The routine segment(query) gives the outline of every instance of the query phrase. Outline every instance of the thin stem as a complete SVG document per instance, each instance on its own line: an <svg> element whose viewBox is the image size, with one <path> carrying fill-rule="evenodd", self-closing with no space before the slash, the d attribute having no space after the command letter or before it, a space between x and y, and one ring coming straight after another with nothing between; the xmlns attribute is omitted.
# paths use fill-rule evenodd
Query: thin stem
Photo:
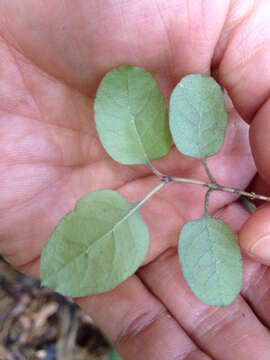
<svg viewBox="0 0 270 360"><path fill-rule="evenodd" d="M237 188L233 188L220 186L218 184L218 188L216 190L224 191L233 193L250 198L251 200L256 199L257 199L270 202L270 197L269 197L262 195L257 194L253 192L247 192Z"/></svg>
<svg viewBox="0 0 270 360"><path fill-rule="evenodd" d="M204 215L206 218L209 214L208 211L209 199L210 193L214 190L212 189L208 189L208 190L205 196L204 209Z"/></svg>
<svg viewBox="0 0 270 360"><path fill-rule="evenodd" d="M171 177L172 182L173 181L187 183L198 185L204 186L207 187L212 188L212 186L213 184L197 180L184 178L175 177Z"/></svg>
<svg viewBox="0 0 270 360"><path fill-rule="evenodd" d="M217 183L210 171L210 169L209 169L205 158L202 158L201 161L206 172L208 177L212 184L217 184Z"/></svg>
<svg viewBox="0 0 270 360"><path fill-rule="evenodd" d="M251 213L255 212L256 208L256 205L249 200L245 197L244 196L240 196L238 200L245 208L246 209Z"/></svg>
<svg viewBox="0 0 270 360"><path fill-rule="evenodd" d="M111 230L110 230L105 234L103 235L101 239L109 235L120 225L125 221L132 215L148 200L167 183L169 182L164 180L166 179L164 178L159 185L154 188L150 193L146 195L146 197L135 205L122 219L113 226ZM91 246L89 245L86 251L87 253L91 250L90 249ZM44 281L43 284L44 286Z"/></svg>
<svg viewBox="0 0 270 360"><path fill-rule="evenodd" d="M137 204L132 210L132 214L134 212L139 208L148 200L157 192L168 182L164 181L161 181L161 183L153 189L150 193L146 195L146 197L139 202Z"/></svg>
<svg viewBox="0 0 270 360"><path fill-rule="evenodd" d="M137 140L142 151L143 155L145 159L146 164L149 166L152 171L157 177L162 178L164 177L164 174L163 174L157 170L150 160L146 152L140 136L138 132L135 120L135 116L131 113L131 123L133 127L134 131L136 135ZM130 110L130 108L128 105L128 109Z"/></svg>
<svg viewBox="0 0 270 360"><path fill-rule="evenodd" d="M270 202L270 197L269 197L262 195L257 194L253 192L247 192L237 188L229 187L225 187L218 184L213 183L209 183L197 180L183 178L175 177L169 177L170 181L173 181L187 183L199 185L207 187L210 189L219 191L223 191L233 193L238 195L247 197L253 200L253 199L257 199Z"/></svg>
<svg viewBox="0 0 270 360"><path fill-rule="evenodd" d="M155 175L160 178L162 178L166 175L162 174L159 170L157 170L150 160L147 157L146 162L147 160L147 164Z"/></svg>

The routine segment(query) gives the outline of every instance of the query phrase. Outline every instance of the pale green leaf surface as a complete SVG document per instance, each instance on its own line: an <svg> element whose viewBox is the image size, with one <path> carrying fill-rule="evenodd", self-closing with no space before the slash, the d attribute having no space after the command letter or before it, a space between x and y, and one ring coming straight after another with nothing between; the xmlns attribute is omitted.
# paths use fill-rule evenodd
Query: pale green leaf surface
<svg viewBox="0 0 270 360"><path fill-rule="evenodd" d="M224 97L220 87L213 78L203 74L192 74L184 77L178 84L173 91L170 100L170 128L175 145L180 152L186 155L200 159L204 159L217 153L222 146L224 140L226 128L227 116L225 108Z"/></svg>
<svg viewBox="0 0 270 360"><path fill-rule="evenodd" d="M171 145L171 137L168 120L168 112L165 101L154 78L146 71L140 68L129 66L124 66L115 69L106 74L99 86L94 105L95 121L98 134L103 145L108 154L115 160L124 164L137 164L148 163L153 160L164 156L169 152Z"/></svg>
<svg viewBox="0 0 270 360"><path fill-rule="evenodd" d="M180 234L178 246L179 257L184 277L193 293L203 302L210 305L221 306L225 306L229 304L233 301L240 291L242 282L242 263L240 249L233 233L224 221L214 219L208 216L202 218L185 224Z"/></svg>
<svg viewBox="0 0 270 360"><path fill-rule="evenodd" d="M135 204L129 202L116 192L111 190L99 190L86 195L78 201L73 211L67 214L58 224L42 251L41 262L41 276L42 284L62 294L75 297L104 292L112 289L133 274L138 268L146 256L149 240L149 235L147 227L143 221Z"/></svg>

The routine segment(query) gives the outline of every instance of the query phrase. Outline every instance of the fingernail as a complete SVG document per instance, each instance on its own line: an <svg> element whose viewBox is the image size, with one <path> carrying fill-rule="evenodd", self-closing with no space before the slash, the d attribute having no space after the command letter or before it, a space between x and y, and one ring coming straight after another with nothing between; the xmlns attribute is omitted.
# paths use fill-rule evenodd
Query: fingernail
<svg viewBox="0 0 270 360"><path fill-rule="evenodd" d="M265 236L256 241L251 247L249 251L250 255L259 259L269 262L270 260L270 235L266 235L268 236Z"/></svg>

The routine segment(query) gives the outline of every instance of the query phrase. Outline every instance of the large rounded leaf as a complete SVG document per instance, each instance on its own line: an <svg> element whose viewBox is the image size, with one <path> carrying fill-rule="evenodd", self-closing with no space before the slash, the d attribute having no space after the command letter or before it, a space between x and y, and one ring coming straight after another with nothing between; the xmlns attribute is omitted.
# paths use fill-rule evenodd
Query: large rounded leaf
<svg viewBox="0 0 270 360"><path fill-rule="evenodd" d="M148 230L140 215L136 204L130 203L117 193L111 190L100 190L88 194L78 201L74 210L66 215L59 223L42 251L41 262L41 276L42 284L62 294L75 297L104 292L110 290L133 274L138 268L146 256L149 240Z"/></svg>
<svg viewBox="0 0 270 360"><path fill-rule="evenodd" d="M242 265L240 249L233 233L224 221L214 219L208 216L202 218L185 224L180 234L178 249L181 264L184 277L193 293L203 302L210 305L221 306L225 306L231 303L240 291L242 282Z"/></svg>
<svg viewBox="0 0 270 360"><path fill-rule="evenodd" d="M204 159L217 153L220 149L223 143L225 134L227 114L226 113L223 94L221 89L214 79L203 74L192 74L183 78L175 88L170 99L170 127L173 139L178 150L183 154L200 159Z"/></svg>
<svg viewBox="0 0 270 360"><path fill-rule="evenodd" d="M156 82L148 72L140 68L129 66L124 66L115 69L106 74L102 80L98 89L94 105L95 119L97 131L100 139L107 153L115 160L124 164L135 164L148 163L152 160L162 157L169 152L171 145L171 138L168 121L168 113L165 101L160 91Z"/></svg>

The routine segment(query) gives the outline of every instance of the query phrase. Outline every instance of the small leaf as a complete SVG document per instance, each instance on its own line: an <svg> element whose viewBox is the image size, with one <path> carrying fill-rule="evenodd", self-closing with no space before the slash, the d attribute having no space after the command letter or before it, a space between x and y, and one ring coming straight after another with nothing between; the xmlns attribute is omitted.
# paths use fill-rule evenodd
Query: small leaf
<svg viewBox="0 0 270 360"><path fill-rule="evenodd" d="M122 360L122 359L118 354L115 349L112 349L111 353L110 354L109 360Z"/></svg>
<svg viewBox="0 0 270 360"><path fill-rule="evenodd" d="M123 164L146 164L153 160L164 156L169 152L171 145L171 138L168 121L168 112L165 101L160 91L156 82L150 74L143 69L131 66L124 66L115 69L106 74L102 80L98 89L95 101L94 109L96 126L99 137L107 153L115 160Z"/></svg>
<svg viewBox="0 0 270 360"><path fill-rule="evenodd" d="M240 250L233 233L224 221L214 219L208 216L204 216L203 218L186 223L180 233L178 251L184 277L193 293L203 302L209 305L221 306L225 306L229 304L233 301L240 291L242 282L242 264Z"/></svg>
<svg viewBox="0 0 270 360"><path fill-rule="evenodd" d="M184 77L176 87L173 92L170 99L170 127L174 142L178 150L183 154L200 159L204 159L217 153L220 149L223 143L226 129L226 124L227 116L224 101L224 97L221 89L214 79L203 74L192 74Z"/></svg>
<svg viewBox="0 0 270 360"><path fill-rule="evenodd" d="M129 202L116 192L111 190L99 190L86 195L78 201L73 211L67 214L59 223L42 251L41 262L41 274L42 284L62 294L75 297L104 292L112 289L131 275L136 271L146 256L149 240L148 230L139 213L138 207L134 204Z"/></svg>

